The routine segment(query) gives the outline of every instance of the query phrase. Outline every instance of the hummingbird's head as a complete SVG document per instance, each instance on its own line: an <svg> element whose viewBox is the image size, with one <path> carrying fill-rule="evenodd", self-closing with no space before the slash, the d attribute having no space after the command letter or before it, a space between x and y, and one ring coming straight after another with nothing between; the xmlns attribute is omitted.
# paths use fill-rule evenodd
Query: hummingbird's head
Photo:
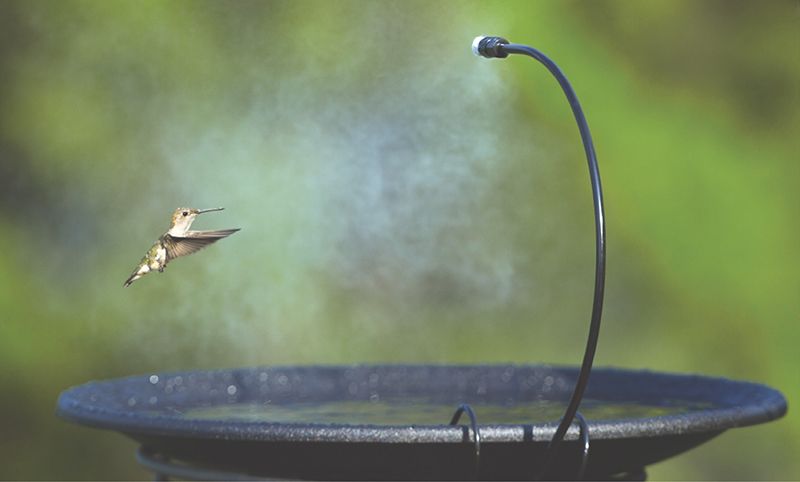
<svg viewBox="0 0 800 482"><path fill-rule="evenodd" d="M180 208L176 209L172 216L171 225L169 232L170 234L179 236L184 234L190 227L197 215L202 213L222 210L225 208L218 208L205 209L187 208Z"/></svg>

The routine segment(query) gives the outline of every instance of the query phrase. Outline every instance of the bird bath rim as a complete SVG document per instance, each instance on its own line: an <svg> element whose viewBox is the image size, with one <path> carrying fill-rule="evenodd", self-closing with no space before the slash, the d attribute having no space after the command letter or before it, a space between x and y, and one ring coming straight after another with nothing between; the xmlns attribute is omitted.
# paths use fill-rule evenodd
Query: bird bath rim
<svg viewBox="0 0 800 482"><path fill-rule="evenodd" d="M217 394L205 403L234 404L253 393L245 393L259 384L254 374L267 373L271 376L293 378L283 396L290 397L302 392L313 395L313 385L332 376L348 377L364 381L364 373L412 380L478 373L483 377L518 372L525 374L551 372L567 382L553 394L563 397L575 372L575 368L547 365L359 365L325 365L258 367L221 370L176 372L91 382L67 390L59 397L57 414L63 418L94 427L141 433L158 433L215 438L234 432L244 440L287 441L367 442L384 441L390 431L395 441L463 443L461 429L447 425L447 419L436 425L390 425L311 423L277 423L234 420L193 420L161 410L171 402L185 403L192 399L185 392L169 397L167 381L177 379L190 380L198 378ZM696 409L683 414L671 414L624 420L588 420L593 440L717 431L766 422L781 417L786 411L786 402L780 392L761 384L715 377L612 368L597 368L597 379L590 382L588 395L592 398L625 402L624 394L634 393L641 387L637 400L658 401L656 397L670 394L675 400L690 394L689 401L713 403L708 408ZM556 423L512 424L484 424L478 420L485 442L548 441ZM144 405L153 400L151 410L125 406L133 392L120 392L124 399L114 400L113 392L124 387L145 391L137 395ZM232 397L221 388L235 386L239 397ZM571 427L566 438L573 441L578 435L577 427ZM605 386L624 387L617 395ZM334 392L342 387L329 385L324 391ZM489 389L501 390L502 381ZM531 431L523 435L523 425L530 427ZM341 392L333 398L343 399ZM381 397L391 399L394 395L390 394ZM278 403L292 399L283 397ZM193 386L191 395L198 394Z"/></svg>

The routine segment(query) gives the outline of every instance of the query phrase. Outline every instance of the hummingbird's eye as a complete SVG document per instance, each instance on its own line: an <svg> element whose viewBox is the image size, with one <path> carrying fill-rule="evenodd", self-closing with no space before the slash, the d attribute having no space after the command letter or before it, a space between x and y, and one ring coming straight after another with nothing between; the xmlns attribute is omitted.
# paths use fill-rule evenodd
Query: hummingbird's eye
<svg viewBox="0 0 800 482"><path fill-rule="evenodd" d="M183 211L182 214L184 217L187 216L188 216L188 211Z"/></svg>

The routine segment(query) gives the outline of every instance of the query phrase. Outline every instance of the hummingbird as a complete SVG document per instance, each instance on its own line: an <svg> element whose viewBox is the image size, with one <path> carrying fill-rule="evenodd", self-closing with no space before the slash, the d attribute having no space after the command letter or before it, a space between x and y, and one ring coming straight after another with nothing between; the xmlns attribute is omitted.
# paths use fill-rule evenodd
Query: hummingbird
<svg viewBox="0 0 800 482"><path fill-rule="evenodd" d="M220 207L210 209L178 208L173 213L170 226L166 233L159 237L146 253L131 275L124 283L124 287L128 287L136 280L144 276L153 270L163 272L167 264L175 258L191 254L240 230L238 229L230 229L199 231L189 230L197 215L208 212L219 211L225 209Z"/></svg>

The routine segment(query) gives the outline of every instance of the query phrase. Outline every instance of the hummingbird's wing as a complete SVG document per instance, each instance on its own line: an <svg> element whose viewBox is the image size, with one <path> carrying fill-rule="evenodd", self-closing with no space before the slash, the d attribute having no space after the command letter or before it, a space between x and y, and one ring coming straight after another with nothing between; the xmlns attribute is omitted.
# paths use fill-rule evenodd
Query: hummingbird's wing
<svg viewBox="0 0 800 482"><path fill-rule="evenodd" d="M238 229L226 229L222 230L202 231L191 231L187 232L185 237L180 237L172 236L168 234L164 236L164 245L166 249L166 258L167 262L178 257L191 254L240 230Z"/></svg>

